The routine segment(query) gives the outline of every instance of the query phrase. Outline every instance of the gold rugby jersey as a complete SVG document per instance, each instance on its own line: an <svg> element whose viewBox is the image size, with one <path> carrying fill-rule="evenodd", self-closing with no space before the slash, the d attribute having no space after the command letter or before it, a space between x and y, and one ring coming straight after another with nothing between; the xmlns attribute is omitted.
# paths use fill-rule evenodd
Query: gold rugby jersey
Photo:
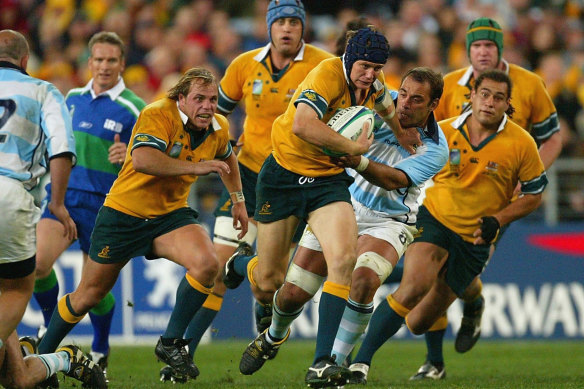
<svg viewBox="0 0 584 389"><path fill-rule="evenodd" d="M297 87L311 70L324 59L332 57L330 53L308 44L304 44L295 58L283 69L274 74L269 53L271 45L241 54L228 67L225 74L220 83L218 109L223 113L231 113L239 101L243 100L246 116L243 126L243 132L239 140L243 144L238 155L239 162L254 172L258 173L264 161L272 150L271 137L272 125L277 116L284 112Z"/></svg>
<svg viewBox="0 0 584 389"><path fill-rule="evenodd" d="M331 162L331 158L325 154L320 147L305 141L291 131L297 104L303 103L308 105L315 110L322 122L327 123L337 110L356 105L362 105L372 109L375 104L383 100L385 91L383 71L379 73L377 79L369 89L364 101L357 102L353 91L349 86L348 77L345 73L341 57L335 57L323 61L308 74L295 93L285 113L278 117L274 123L272 130L272 138L273 154L277 162L286 169L295 173L309 177L329 176L337 174L344 170Z"/></svg>
<svg viewBox="0 0 584 389"><path fill-rule="evenodd" d="M477 147L473 147L469 141L466 121L471 112L467 112L463 115L445 120L439 123L447 139L450 151L449 160L442 170L433 178L434 185L427 189L424 205L437 220L469 242L474 242L473 232L478 228L477 218L494 215L509 204L518 180L521 184L521 191L525 194L537 194L543 191L547 183L544 167L539 155L535 142L529 133L505 117L497 132L486 139Z"/></svg>
<svg viewBox="0 0 584 389"><path fill-rule="evenodd" d="M145 107L140 114L133 130L124 165L106 198L104 205L132 216L143 218L152 218L166 214L180 208L187 207L187 199L191 185L199 176L189 175L162 177L145 174L134 170L132 160L132 151L139 147L152 147L165 153L170 157L186 161L199 162L204 160L225 159L233 152L229 141L229 125L227 119L219 114L215 114L212 123L206 131L198 133L185 129L187 118L178 108L177 102L168 98L163 98Z"/></svg>
<svg viewBox="0 0 584 389"><path fill-rule="evenodd" d="M512 82L511 104L516 109L511 120L526 130L530 132L537 142L542 142L549 138L554 133L559 131L559 122L555 107L542 79L536 74L516 65L503 61L506 66L506 71ZM437 108L434 113L437 120L443 120L460 115L470 104L470 92L474 84L473 70L472 66L467 68L459 69L444 76L444 91Z"/></svg>

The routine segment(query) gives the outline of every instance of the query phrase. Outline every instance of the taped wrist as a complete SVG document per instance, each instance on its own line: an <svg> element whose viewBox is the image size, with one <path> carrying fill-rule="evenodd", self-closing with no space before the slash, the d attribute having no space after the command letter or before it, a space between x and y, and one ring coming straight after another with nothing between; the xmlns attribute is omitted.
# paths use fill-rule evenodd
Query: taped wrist
<svg viewBox="0 0 584 389"><path fill-rule="evenodd" d="M364 172L369 164L369 159L363 156L359 157L361 158L359 163L358 166L354 167L357 172Z"/></svg>
<svg viewBox="0 0 584 389"><path fill-rule="evenodd" d="M491 216L485 216L481 218L482 222L481 227L481 236L485 242L490 243L497 238L500 229L500 225L498 221L495 217Z"/></svg>
<svg viewBox="0 0 584 389"><path fill-rule="evenodd" d="M388 109L391 107L393 113L388 114L393 117L395 110L394 104L389 90L386 85L384 88L384 92L383 99L375 104L374 109L379 112Z"/></svg>
<svg viewBox="0 0 584 389"><path fill-rule="evenodd" d="M244 195L242 191L236 191L234 192L230 192L230 197L233 204L246 201Z"/></svg>

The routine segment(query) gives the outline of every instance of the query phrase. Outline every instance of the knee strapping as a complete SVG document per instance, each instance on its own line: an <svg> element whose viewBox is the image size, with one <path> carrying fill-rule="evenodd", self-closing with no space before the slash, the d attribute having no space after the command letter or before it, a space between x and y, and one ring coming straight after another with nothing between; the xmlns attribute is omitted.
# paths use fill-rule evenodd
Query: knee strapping
<svg viewBox="0 0 584 389"><path fill-rule="evenodd" d="M380 279L381 283L383 283L393 270L392 264L382 256L374 252L370 251L362 254L358 257L356 262L355 269L361 267L365 267L370 269L376 273Z"/></svg>
<svg viewBox="0 0 584 389"><path fill-rule="evenodd" d="M325 277L316 274L306 270L302 268L294 263L292 263L289 268L286 276L285 281L295 285L308 293L313 296L315 295L324 281Z"/></svg>

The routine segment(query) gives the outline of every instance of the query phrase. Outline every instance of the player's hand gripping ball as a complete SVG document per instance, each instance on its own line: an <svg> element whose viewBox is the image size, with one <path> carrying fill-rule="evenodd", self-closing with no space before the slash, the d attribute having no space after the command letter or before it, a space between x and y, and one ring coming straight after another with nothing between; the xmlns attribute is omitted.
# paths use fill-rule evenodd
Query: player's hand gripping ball
<svg viewBox="0 0 584 389"><path fill-rule="evenodd" d="M329 127L341 135L354 141L359 137L366 122L369 122L368 137L371 137L374 126L374 112L370 109L363 106L352 106L338 111L335 114L327 123ZM323 152L330 156L337 157L345 155L345 153L336 152L325 147L323 147Z"/></svg>

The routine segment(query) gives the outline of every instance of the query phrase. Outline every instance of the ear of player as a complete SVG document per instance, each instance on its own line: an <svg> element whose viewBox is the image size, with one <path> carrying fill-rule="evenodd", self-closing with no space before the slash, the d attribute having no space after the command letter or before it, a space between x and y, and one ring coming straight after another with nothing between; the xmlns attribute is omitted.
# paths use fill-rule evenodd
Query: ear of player
<svg viewBox="0 0 584 389"><path fill-rule="evenodd" d="M353 106L336 111L335 115L326 123L329 127L341 135L354 141L359 137L366 123L369 123L368 136L369 138L373 132L374 124L374 112L370 109L364 106ZM345 155L345 153L340 153L336 151L323 147L323 152L330 156L337 157Z"/></svg>

